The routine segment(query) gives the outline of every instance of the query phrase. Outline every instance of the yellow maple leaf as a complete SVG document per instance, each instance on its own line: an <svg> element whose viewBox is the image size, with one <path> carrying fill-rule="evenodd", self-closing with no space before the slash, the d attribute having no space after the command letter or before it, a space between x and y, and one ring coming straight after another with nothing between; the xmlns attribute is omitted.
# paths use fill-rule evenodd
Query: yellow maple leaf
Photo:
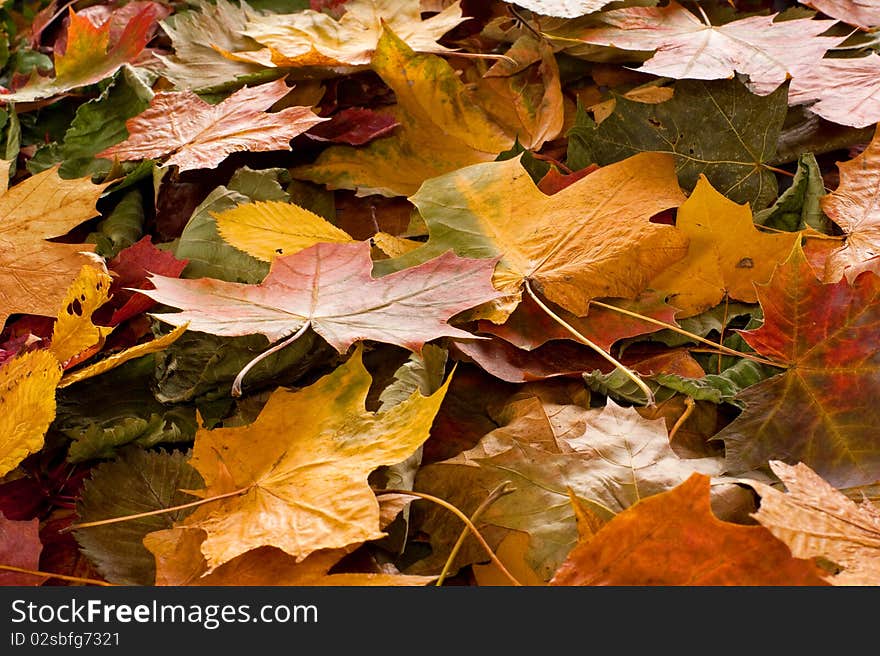
<svg viewBox="0 0 880 656"><path fill-rule="evenodd" d="M244 553L262 546L275 546L299 560L320 549L333 549L381 537L379 502L367 483L368 474L379 466L395 464L412 454L428 437L430 427L450 381L427 398L416 391L406 400L382 413L366 412L365 401L372 380L362 362L360 345L349 360L313 385L293 392L280 387L273 393L255 421L246 426L197 431L191 463L202 474L207 488L190 493L217 500L202 504L181 526L203 529L208 534L201 547L210 571Z"/></svg>
<svg viewBox="0 0 880 656"><path fill-rule="evenodd" d="M42 448L46 431L54 418L56 409L55 388L61 377L62 370L57 359L47 350L38 350L19 355L0 367L0 476L4 476L13 469L26 457Z"/></svg>
<svg viewBox="0 0 880 656"><path fill-rule="evenodd" d="M677 318L692 316L717 305L726 295L730 298L749 303L758 302L753 283L766 283L770 278L776 265L786 259L800 233L768 234L757 229L753 223L751 211L747 203L740 205L730 200L714 189L702 174L693 192L677 211L676 227L689 238L688 255L652 279L650 287L669 293L668 303L678 308Z"/></svg>

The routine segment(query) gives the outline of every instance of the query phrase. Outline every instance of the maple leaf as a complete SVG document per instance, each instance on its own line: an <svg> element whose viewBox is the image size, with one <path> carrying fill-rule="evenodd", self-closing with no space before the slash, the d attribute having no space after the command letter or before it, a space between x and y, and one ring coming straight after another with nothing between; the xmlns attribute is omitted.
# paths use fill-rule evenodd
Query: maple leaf
<svg viewBox="0 0 880 656"><path fill-rule="evenodd" d="M450 381L427 398L416 391L405 401L380 414L365 411L364 403L372 380L362 363L360 346L348 361L310 386L293 392L280 388L274 391L254 422L241 427L197 431L191 464L203 475L207 487L196 494L204 498L228 495L224 498L199 507L181 526L204 529L208 536L201 547L210 571L239 555L261 546L276 546L300 561L316 550L338 548L383 536L379 521L379 503L367 484L367 475L379 466L399 463L423 443ZM239 490L245 492L231 497L227 494Z"/></svg>
<svg viewBox="0 0 880 656"><path fill-rule="evenodd" d="M729 472L760 468L772 459L805 463L833 486L846 487L874 483L880 463L880 446L874 426L877 409L875 400L880 392L880 356L874 346L880 338L880 277L867 271L849 285L845 279L835 283L821 283L807 261L798 242L786 262L778 267L768 284L756 286L764 317L761 328L739 332L756 352L788 366L788 370L749 387L736 397L745 407L742 413L714 437L724 441Z"/></svg>
<svg viewBox="0 0 880 656"><path fill-rule="evenodd" d="M729 200L713 188L705 176L701 174L694 191L677 211L675 226L689 238L688 255L663 271L649 282L652 288L669 292L668 302L680 310L675 317L682 318L698 314L715 306L726 298L752 303L758 301L753 284L768 282L776 265L789 255L795 241L800 239L799 233L773 234L762 232L755 227L748 203L741 205Z"/></svg>
<svg viewBox="0 0 880 656"><path fill-rule="evenodd" d="M189 329L225 336L261 334L274 342L309 326L341 353L357 341L367 339L395 344L417 351L426 342L442 336L472 337L469 333L449 325L446 321L456 313L499 297L489 280L496 260L463 259L449 252L418 266L379 278L371 277L370 245L365 242L348 243L320 243L291 255L276 258L262 283L250 285L208 279L182 280L160 276L150 277L156 289L140 291L158 302L184 309L180 312L154 314L156 318L178 326L189 321Z"/></svg>
<svg viewBox="0 0 880 656"><path fill-rule="evenodd" d="M237 557L206 574L207 564L199 548L205 538L205 532L197 529L171 529L152 533L145 538L145 544L155 555L157 566L156 586L245 586L424 586L436 580L435 576L409 575L385 573L328 573L348 553L348 549L323 550L308 556L300 562L280 549L272 547L259 547Z"/></svg>
<svg viewBox="0 0 880 656"><path fill-rule="evenodd" d="M578 31L565 37L589 43L637 51L657 51L636 70L663 77L711 80L732 78L736 72L749 76L749 90L763 96L772 93L797 69L812 65L823 57L826 51L839 43L841 37L819 37L837 23L832 20L816 20L809 18L775 21L778 14L748 17L717 26L709 24L673 0L663 7L631 7L602 13L600 19L606 26Z"/></svg>
<svg viewBox="0 0 880 656"><path fill-rule="evenodd" d="M792 554L799 558L825 557L843 570L828 578L834 585L862 585L877 586L880 581L880 511L867 498L859 505L830 485L803 463L791 466L779 461L770 461L770 467L785 485L787 493L761 482L749 482L761 496L759 510L752 516L790 547Z"/></svg>
<svg viewBox="0 0 880 656"><path fill-rule="evenodd" d="M46 241L51 238L62 236L81 223L99 214L95 204L107 184L94 184L87 178L64 180L58 176L57 167L27 178L9 189L0 198L0 324L6 321L10 314L21 313L55 316L69 285L79 273L82 266L92 261L83 253L95 249L91 244L71 244Z"/></svg>
<svg viewBox="0 0 880 656"><path fill-rule="evenodd" d="M880 25L880 5L874 0L801 0L801 4L809 6L827 15L852 25L868 30Z"/></svg>
<svg viewBox="0 0 880 656"><path fill-rule="evenodd" d="M880 93L875 83L880 71L880 56L873 52L867 56L858 58L836 59L824 59L796 71L789 88L788 101L789 105L806 105L807 110L829 121L842 125L863 128L880 122Z"/></svg>
<svg viewBox="0 0 880 656"><path fill-rule="evenodd" d="M827 255L824 276L826 281L835 282L845 275L851 283L862 271L870 270L880 275L880 130L875 130L872 140L858 156L846 162L837 162L841 180L835 191L822 197L820 203L824 213L843 230L846 236L844 244Z"/></svg>
<svg viewBox="0 0 880 656"><path fill-rule="evenodd" d="M718 520L712 512L709 499L710 479L703 474L695 473L671 490L643 500L617 515L589 539L578 544L555 573L549 584L572 586L732 586L818 586L829 585L822 575L822 571L813 561L792 557L787 546L762 526L746 526Z"/></svg>
<svg viewBox="0 0 880 656"><path fill-rule="evenodd" d="M365 147L334 146L324 150L312 164L294 167L290 173L295 177L326 185L332 189L356 189L359 195L378 194L387 196L408 195L416 192L423 181L468 165L493 160L515 142L513 136L495 122L461 80L455 70L442 57L416 53L386 26L373 56L372 68L394 92L397 104L391 113L400 124L391 136L375 140Z"/></svg>
<svg viewBox="0 0 880 656"><path fill-rule="evenodd" d="M55 389L61 378L62 370L56 358L44 349L21 354L0 367L0 405L4 409L0 414L0 476L4 476L15 468L28 455L41 450L46 431L54 418L56 409Z"/></svg>
<svg viewBox="0 0 880 656"><path fill-rule="evenodd" d="M324 141L359 146L368 143L374 139L390 134L399 124L393 116L362 108L348 107L329 117L329 121L319 124L307 132L307 136L318 141Z"/></svg>
<svg viewBox="0 0 880 656"><path fill-rule="evenodd" d="M368 66L385 28L390 28L415 52L453 52L436 41L464 20L457 0L439 13L425 20L421 20L419 3L415 2L400 2L396 0L351 0L345 4L345 13L338 21L325 13L307 10L291 14L273 14L251 17L242 33L268 48L273 65L284 67L319 66ZM237 57L245 57L242 53L230 53Z"/></svg>
<svg viewBox="0 0 880 656"><path fill-rule="evenodd" d="M525 0L514 3L541 15L564 18L575 18L598 11L614 0ZM509 0L503 0L511 4Z"/></svg>
<svg viewBox="0 0 880 656"><path fill-rule="evenodd" d="M39 570L39 561L43 546L39 537L39 529L40 521L36 518L25 521L8 520L4 514L0 511L0 564L31 570ZM0 586L37 586L42 584L47 577L5 570L0 570Z"/></svg>
<svg viewBox="0 0 880 656"><path fill-rule="evenodd" d="M663 210L678 206L685 200L674 175L672 158L665 154L644 153L602 168L550 197L540 191L520 163L519 158L470 166L425 182L411 199L428 225L429 239L425 246L396 259L377 262L377 271L406 266L452 248L463 257L501 258L494 276L495 286L507 295L488 318L500 324L519 303L524 283L529 282L548 299L578 316L587 315L590 298L607 297L633 298L646 288L649 278L684 255L688 239L674 227L651 223L649 218Z"/></svg>
<svg viewBox="0 0 880 656"><path fill-rule="evenodd" d="M683 187L692 191L702 173L721 194L736 202L750 202L754 210L763 209L776 199L778 186L774 172L766 168L774 156L787 109L786 85L763 97L753 94L737 80L711 81L682 80L675 84L673 98L664 102L651 104L634 101L613 93L616 102L614 112L596 127L584 112L569 133L570 148L575 145L584 153L579 160L568 165L578 167L595 163L605 165L645 151L668 153L675 157L676 169Z"/></svg>
<svg viewBox="0 0 880 656"><path fill-rule="evenodd" d="M316 214L295 204L278 201L254 201L220 212L211 212L211 216L215 219L219 233L224 240L239 249L258 259L268 262L284 255L290 255L316 244L334 242L344 243L354 241L347 233Z"/></svg>
<svg viewBox="0 0 880 656"><path fill-rule="evenodd" d="M291 91L282 78L275 81L253 87L245 86L215 105L210 105L192 91L160 92L152 98L149 108L137 116L127 120L128 140L98 152L97 157L133 160L165 158L165 166L176 165L180 171L217 167L232 152L290 150L290 139L326 119L320 118L308 107L291 107L272 113L265 111Z"/></svg>
<svg viewBox="0 0 880 656"><path fill-rule="evenodd" d="M139 11L130 19L115 45L109 46L113 21L106 21L98 28L87 18L76 13L73 8L69 8L66 48L63 54L56 54L54 62L55 76L50 78L40 77L35 69L25 86L11 93L0 94L0 103L21 103L47 98L70 91L76 88L91 85L111 76L122 66L137 59L141 54L151 38L154 24L162 15L165 8L157 3L143 3Z"/></svg>

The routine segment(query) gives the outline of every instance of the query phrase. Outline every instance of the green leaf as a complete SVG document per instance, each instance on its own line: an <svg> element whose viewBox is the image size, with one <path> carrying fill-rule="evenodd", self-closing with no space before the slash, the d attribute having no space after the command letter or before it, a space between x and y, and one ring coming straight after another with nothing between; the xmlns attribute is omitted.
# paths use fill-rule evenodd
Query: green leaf
<svg viewBox="0 0 880 656"><path fill-rule="evenodd" d="M61 161L59 173L65 179L84 177L90 175L104 178L110 170L113 162L106 159L96 159L95 154L126 139L128 135L126 120L140 113L148 107L152 92L137 75L126 67L116 74L112 82L98 97L83 104L79 107L60 144L46 151L42 148L28 165L29 170L35 173Z"/></svg>
<svg viewBox="0 0 880 656"><path fill-rule="evenodd" d="M819 165L813 153L805 153L798 158L798 167L790 187L782 193L772 207L757 212L754 216L755 224L792 232L801 230L808 226L827 234L831 233L831 223L821 209L820 200L825 194L824 183Z"/></svg>
<svg viewBox="0 0 880 656"><path fill-rule="evenodd" d="M736 395L745 389L780 372L777 368L759 364L749 360L741 359L720 374L709 374L700 379L685 378L676 374L658 374L653 377L656 382L665 387L687 395L696 400L710 401L717 404L722 403L731 403L743 408L743 405L735 400Z"/></svg>
<svg viewBox="0 0 880 656"><path fill-rule="evenodd" d="M107 217L98 224L97 232L89 234L87 241L96 244L96 252L106 258L113 258L123 249L133 244L143 236L145 218L142 193L137 189L132 189L125 193Z"/></svg>
<svg viewBox="0 0 880 656"><path fill-rule="evenodd" d="M204 486L202 478L196 470L188 464L188 454L177 452L154 452L133 448L125 450L116 460L96 466L84 484L82 494L76 506L79 523L119 517L168 508L194 501L194 497L181 491L185 489L198 489ZM155 580L155 558L142 544L143 537L150 532L167 529L190 513L194 509L185 509L89 528L74 530L74 536L82 551L109 582L124 585L152 585Z"/></svg>
<svg viewBox="0 0 880 656"><path fill-rule="evenodd" d="M644 391L635 384L632 379L618 369L615 369L611 372L606 374L599 370L583 373L582 377L587 387L592 391L602 394L619 402L627 402L639 405L645 405L647 401ZM663 401L673 396L672 391L661 387L653 380L648 378L642 378L651 389L656 401Z"/></svg>
<svg viewBox="0 0 880 656"><path fill-rule="evenodd" d="M568 132L570 153L574 151L575 159L569 166L576 169L594 162L600 165L616 162L643 151L667 152L675 156L680 185L689 190L693 189L701 172L705 174L713 187L736 202L749 202L755 210L764 209L777 198L777 183L775 174L764 166L775 156L776 143L787 111L787 84L764 97L752 94L737 80L707 81L682 80L675 84L673 99L657 104L639 103L614 93L616 104L614 112L597 126L591 120L586 123L584 111L579 114L579 121Z"/></svg>
<svg viewBox="0 0 880 656"><path fill-rule="evenodd" d="M226 338L193 331L188 331L165 350L157 355L159 362L156 369L157 397L162 403L178 403L192 401L200 403L223 400L223 404L217 404L217 413L223 413L233 399L230 394L232 382L244 366L268 348L268 340L260 335ZM247 393L253 393L268 385L274 386L291 384L315 366L324 364L337 356L336 351L311 331L307 331L299 340L260 361L248 374ZM205 421L209 420L200 404L199 409ZM211 417L212 421L223 417Z"/></svg>
<svg viewBox="0 0 880 656"><path fill-rule="evenodd" d="M68 461L81 462L97 458L112 458L119 448L131 443L146 447L162 443L173 443L193 440L196 429L195 409L190 406L167 407L157 400L151 391L151 386L155 364L154 355L148 355L128 362L100 376L88 379L58 391L56 417L51 428L73 440L68 452Z"/></svg>

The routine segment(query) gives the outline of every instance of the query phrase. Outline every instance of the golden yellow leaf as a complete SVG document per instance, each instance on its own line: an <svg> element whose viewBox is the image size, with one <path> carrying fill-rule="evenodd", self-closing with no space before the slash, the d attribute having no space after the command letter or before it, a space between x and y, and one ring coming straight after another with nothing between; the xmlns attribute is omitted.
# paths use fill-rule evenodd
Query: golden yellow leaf
<svg viewBox="0 0 880 656"><path fill-rule="evenodd" d="M525 586L543 586L547 584L529 565L526 557L529 549L529 534L523 531L511 530L502 540L495 551L497 557L517 580ZM511 580L502 573L493 562L483 564L473 564L472 569L477 585L485 587L490 586L511 586Z"/></svg>
<svg viewBox="0 0 880 656"><path fill-rule="evenodd" d="M262 546L275 546L299 560L320 549L333 549L382 537L379 503L367 483L368 474L379 466L396 464L412 454L428 437L430 427L450 381L427 398L416 391L406 400L383 413L366 412L365 403L372 379L362 363L360 345L348 361L309 387L294 391L279 388L273 393L255 421L246 426L197 431L191 463L203 476L207 489L192 493L204 498L232 495L200 506L181 526L204 529L208 535L201 547L210 571L246 552Z"/></svg>
<svg viewBox="0 0 880 656"><path fill-rule="evenodd" d="M57 316L49 350L64 367L72 359L88 350L90 355L100 349L106 337L114 328L94 325L91 320L92 313L109 300L111 279L108 274L93 266L86 265L81 268L79 275L69 288Z"/></svg>
<svg viewBox="0 0 880 656"><path fill-rule="evenodd" d="M353 240L346 232L338 228L325 219L295 204L279 201L259 201L251 203L246 203L225 211L211 214L215 219L220 236L230 244L256 258L265 261L270 261L279 256L292 254L320 242L349 242Z"/></svg>
<svg viewBox="0 0 880 656"><path fill-rule="evenodd" d="M421 246L422 242L412 240L400 237L384 232L379 232L372 236L373 243L388 257L397 257L409 252Z"/></svg>
<svg viewBox="0 0 880 656"><path fill-rule="evenodd" d="M206 537L205 531L197 529L175 528L150 533L144 539L144 544L156 557L156 585L163 586L378 586L411 586L426 585L437 578L430 576L372 573L328 573L330 569L354 549L346 548L317 551L298 563L294 557L275 547L260 547L240 555L208 573L205 559L200 548Z"/></svg>
<svg viewBox="0 0 880 656"><path fill-rule="evenodd" d="M650 222L652 215L680 205L686 200L677 182L672 156L660 153L641 153L601 168L550 197L539 190L518 159L477 164L426 181L410 199L428 225L429 238L424 246L395 259L376 262L376 273L406 268L451 249L463 257L501 257L493 278L494 287L506 295L482 316L501 324L521 300L524 283L528 282L546 298L578 316L586 316L591 298L608 297L633 298L645 289L652 277L687 253L687 236L675 227Z"/></svg>
<svg viewBox="0 0 880 656"><path fill-rule="evenodd" d="M702 173L690 197L678 210L676 225L689 239L688 255L652 279L650 287L670 293L667 303L680 309L677 318L692 316L715 306L725 297L751 303L758 302L753 283L766 283L770 278L776 265L786 259L800 233L771 234L758 230L753 223L751 211L747 203L740 205L730 200L714 189Z"/></svg>
<svg viewBox="0 0 880 656"><path fill-rule="evenodd" d="M42 449L45 432L56 416L55 388L62 375L62 370L56 358L46 350L37 350L20 355L0 367L0 476L4 476L13 469L27 456Z"/></svg>
<svg viewBox="0 0 880 656"><path fill-rule="evenodd" d="M187 329L190 324L186 323L176 327L170 332L160 337L113 354L95 363L76 370L64 376L58 387L63 388L75 383L107 372L128 361L145 355L163 350L177 340Z"/></svg>
<svg viewBox="0 0 880 656"><path fill-rule="evenodd" d="M294 177L324 184L333 189L357 189L360 195L408 196L415 193L424 180L476 163L491 161L514 144L514 137L494 121L449 64L439 56L416 53L387 27L373 56L372 67L394 92L397 102L393 114L399 124L391 136L374 140L365 147L333 146L324 150L314 163L290 169Z"/></svg>
<svg viewBox="0 0 880 656"><path fill-rule="evenodd" d="M83 253L94 251L94 245L48 242L49 238L63 236L79 224L98 215L95 205L106 184L96 185L89 178L61 179L55 167L30 177L8 189L0 198L0 326L12 313L24 313L48 316L55 316L71 282L76 278L82 266L91 260Z"/></svg>

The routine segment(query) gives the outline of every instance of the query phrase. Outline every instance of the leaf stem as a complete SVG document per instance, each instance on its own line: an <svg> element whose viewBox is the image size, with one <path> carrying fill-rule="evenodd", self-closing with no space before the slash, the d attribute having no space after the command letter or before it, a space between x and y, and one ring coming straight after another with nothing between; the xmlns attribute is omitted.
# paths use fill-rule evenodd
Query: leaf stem
<svg viewBox="0 0 880 656"><path fill-rule="evenodd" d="M795 177L795 174L780 168L764 163L760 164L766 169L783 175L791 178Z"/></svg>
<svg viewBox="0 0 880 656"><path fill-rule="evenodd" d="M515 491L515 489L510 481L505 481L490 492L486 499L482 502L470 517L471 522L475 525L484 512L496 501L502 497ZM464 543L465 539L469 532L468 527L465 527L453 547L436 582L436 586L441 586L449 572L455 559Z"/></svg>
<svg viewBox="0 0 880 656"><path fill-rule="evenodd" d="M599 301L591 300L590 303L611 310L660 326L682 335L713 348L715 352L719 352L736 357L740 357L754 361L758 363L786 369L787 365L770 360L748 353L735 350L707 339L683 329L678 326Z"/></svg>
<svg viewBox="0 0 880 656"><path fill-rule="evenodd" d="M684 401L685 405L685 409L683 412L675 422L668 434L668 439L670 443L678 431L688 418L690 417L694 410L695 406L695 402L693 398L689 396L686 396Z"/></svg>
<svg viewBox="0 0 880 656"><path fill-rule="evenodd" d="M529 295L550 317L582 343L588 346L626 375L645 394L648 406L654 405L654 396L649 386L634 372L617 360L598 345L578 331L547 306L533 291L527 278L524 287Z"/></svg>
<svg viewBox="0 0 880 656"><path fill-rule="evenodd" d="M0 570L3 570L45 577L53 578L67 581L94 585L103 586L114 586L114 584L100 580L88 578L72 576L49 572L38 570L27 569L9 565L4 565L0 564Z"/></svg>
<svg viewBox="0 0 880 656"><path fill-rule="evenodd" d="M270 348L258 355L245 365L235 378L232 385L231 392L232 396L239 397L242 395L242 383L245 376L254 366L264 359L277 352L294 342L302 336L311 325L310 319L308 320L292 335L278 342Z"/></svg>
<svg viewBox="0 0 880 656"><path fill-rule="evenodd" d="M390 488L376 491L380 494L385 493L392 493L409 495L424 499L432 502L443 507L453 513L462 520L487 553L491 560L499 569L506 578L515 586L523 586L506 568L493 551L476 527L467 516L459 509L445 500L426 493L418 492L411 490Z"/></svg>
<svg viewBox="0 0 880 656"><path fill-rule="evenodd" d="M72 524L60 530L59 533L65 533L84 528L88 528L153 516L185 509L198 506L210 502L243 494L249 491L254 486L249 486L235 491L205 498L192 502L151 511L101 520L76 524Z"/></svg>

